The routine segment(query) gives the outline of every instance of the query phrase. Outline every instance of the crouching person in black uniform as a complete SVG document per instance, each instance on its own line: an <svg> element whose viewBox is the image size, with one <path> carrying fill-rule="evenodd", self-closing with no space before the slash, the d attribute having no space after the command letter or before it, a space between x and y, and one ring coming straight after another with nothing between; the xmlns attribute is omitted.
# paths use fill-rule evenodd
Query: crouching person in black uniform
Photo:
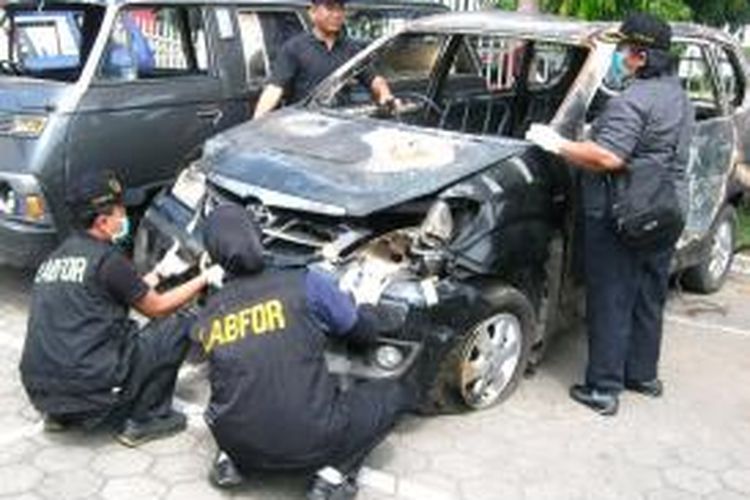
<svg viewBox="0 0 750 500"><path fill-rule="evenodd" d="M112 174L99 171L79 181L69 196L81 230L68 237L38 269L34 281L27 335L20 365L21 379L32 404L45 415L45 430L60 430L73 425L88 430L103 426L119 428L118 441L130 446L185 429L186 417L170 408L178 369L190 344L189 333L193 317L180 313L169 316L199 293L211 279L220 280L221 270L217 266L162 294L154 290L162 275L184 271L184 264L174 255L168 255L152 272L141 278L130 261L120 252L116 243L128 235L129 225L119 184ZM149 318L163 317L141 329L128 315L131 306Z"/></svg>
<svg viewBox="0 0 750 500"><path fill-rule="evenodd" d="M210 297L200 314L195 334L210 365L211 400L204 416L220 448L210 478L219 487L236 486L243 476L255 470L319 470L308 492L308 499L354 498L357 490L356 474L365 456L390 430L400 414L415 409L417 400L416 386L408 382L386 381L363 382L344 392L339 389L336 378L327 371L324 350L327 336L341 337L353 342L370 342L376 337L377 310L372 306L355 307L351 297L340 290L332 276L305 268L265 270L259 228L250 214L238 206L226 205L216 208L207 221L204 240L210 257L225 269L228 277L222 289Z"/></svg>

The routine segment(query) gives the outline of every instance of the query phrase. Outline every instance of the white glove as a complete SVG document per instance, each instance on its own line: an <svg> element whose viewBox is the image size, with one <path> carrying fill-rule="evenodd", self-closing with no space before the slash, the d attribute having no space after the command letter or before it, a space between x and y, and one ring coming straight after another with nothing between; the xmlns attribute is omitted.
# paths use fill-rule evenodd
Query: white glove
<svg viewBox="0 0 750 500"><path fill-rule="evenodd" d="M527 132L525 138L529 141L537 145L547 151L555 154L559 154L563 146L568 141L549 126L541 124L532 124L530 128Z"/></svg>
<svg viewBox="0 0 750 500"><path fill-rule="evenodd" d="M215 288L220 288L223 286L223 282L225 274L225 272L221 266L217 264L214 264L203 270L201 274L206 281L207 285L211 286Z"/></svg>
<svg viewBox="0 0 750 500"><path fill-rule="evenodd" d="M353 266L342 276L339 282L339 288L344 291L350 293L357 305L366 304L376 304L384 290L388 286L387 274L381 272L373 266Z"/></svg>
<svg viewBox="0 0 750 500"><path fill-rule="evenodd" d="M159 262L154 266L153 270L159 277L166 278L180 275L186 272L192 265L179 257L177 253L179 249L179 243L176 241L165 254Z"/></svg>

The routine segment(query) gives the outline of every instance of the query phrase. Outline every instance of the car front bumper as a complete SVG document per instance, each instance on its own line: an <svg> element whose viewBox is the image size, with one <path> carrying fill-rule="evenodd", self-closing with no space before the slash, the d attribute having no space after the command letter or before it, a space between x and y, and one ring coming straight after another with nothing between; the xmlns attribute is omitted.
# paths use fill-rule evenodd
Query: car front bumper
<svg viewBox="0 0 750 500"><path fill-rule="evenodd" d="M20 268L34 268L58 245L58 237L54 227L26 223L0 217L0 264Z"/></svg>

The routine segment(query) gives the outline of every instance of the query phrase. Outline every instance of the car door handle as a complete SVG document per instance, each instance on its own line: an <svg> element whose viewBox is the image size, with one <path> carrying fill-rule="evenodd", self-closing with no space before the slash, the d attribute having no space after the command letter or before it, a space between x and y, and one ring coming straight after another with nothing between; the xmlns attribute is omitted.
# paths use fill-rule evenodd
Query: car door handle
<svg viewBox="0 0 750 500"><path fill-rule="evenodd" d="M220 109L216 108L212 108L208 109L203 109L197 111L196 115L201 119L211 120L213 126L216 126L223 117L223 113Z"/></svg>

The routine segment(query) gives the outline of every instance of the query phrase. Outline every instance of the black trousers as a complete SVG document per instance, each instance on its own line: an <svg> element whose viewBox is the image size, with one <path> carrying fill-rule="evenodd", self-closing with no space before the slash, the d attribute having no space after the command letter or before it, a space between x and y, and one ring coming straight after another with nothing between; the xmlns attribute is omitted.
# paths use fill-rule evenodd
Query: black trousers
<svg viewBox="0 0 750 500"><path fill-rule="evenodd" d="M179 368L186 357L190 344L190 331L195 318L192 314L181 311L167 317L153 320L143 327L136 335L128 376L123 386L119 405L115 413L117 419L131 418L137 421L142 421L157 417L168 415L171 409L173 396Z"/></svg>
<svg viewBox="0 0 750 500"><path fill-rule="evenodd" d="M368 454L384 440L402 415L417 410L418 395L416 387L408 380L378 380L357 383L345 393L344 398L350 410L349 426L343 436L342 444L333 456L330 464L320 464L334 466L346 474L356 474Z"/></svg>
<svg viewBox="0 0 750 500"><path fill-rule="evenodd" d="M585 383L598 389L615 393L623 390L624 380L647 381L657 378L662 335L663 311L667 295L670 263L673 253L673 245L663 250L648 252L636 251L622 244L615 233L611 219L607 217L600 218L586 216L584 230L587 322L588 332L589 356Z"/></svg>
<svg viewBox="0 0 750 500"><path fill-rule="evenodd" d="M338 398L337 404L342 406L338 409L349 415L347 426L340 431L336 444L331 442L329 448L310 454L315 457L301 460L297 457L274 457L271 461L254 456L232 446L231 433L242 430L212 429L219 448L228 453L243 474L249 475L256 471L281 471L312 472L325 466L333 466L345 474L355 475L370 452L385 439L402 414L416 410L417 394L410 383L396 380L377 380L356 383L348 389Z"/></svg>

